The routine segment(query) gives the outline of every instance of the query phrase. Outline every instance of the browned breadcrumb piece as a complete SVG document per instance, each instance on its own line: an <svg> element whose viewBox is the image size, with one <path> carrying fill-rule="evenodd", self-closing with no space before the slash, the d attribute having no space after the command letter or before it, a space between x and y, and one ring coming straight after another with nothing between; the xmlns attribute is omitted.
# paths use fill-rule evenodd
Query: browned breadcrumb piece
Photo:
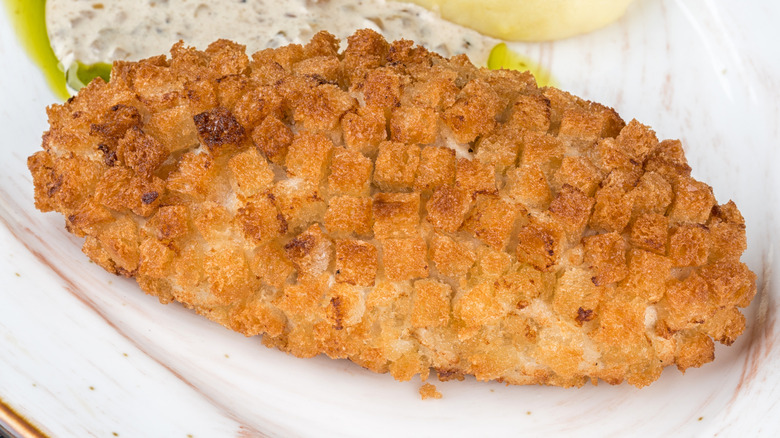
<svg viewBox="0 0 780 438"><path fill-rule="evenodd" d="M739 260L746 247L745 222L733 202L718 205L709 186L692 178L680 141L658 140L650 128L634 120L626 124L614 110L553 88L538 88L529 72L480 70L463 57L446 59L408 41L387 42L371 30L356 31L342 53L334 36L322 31L307 46L292 45L247 55L241 45L219 40L203 51L175 44L170 56L115 63L109 84L97 79L67 103L48 107L50 129L43 135L43 150L29 157L37 209L63 213L68 231L85 238L83 253L109 272L135 278L143 290L166 303L174 300L246 336L262 334L264 344L304 358L324 353L403 380L435 371L440 380L461 379L466 375L513 384L583 386L588 380L648 386L668 364L683 370L714 360L714 340L729 345L742 333L746 321L739 308L748 306L756 292L755 275ZM422 398L441 396L427 383L420 390Z"/></svg>
<svg viewBox="0 0 780 438"><path fill-rule="evenodd" d="M423 401L430 398L438 399L442 399L442 395L437 389L435 385L428 383L424 383L426 384L421 385L419 389L419 393Z"/></svg>

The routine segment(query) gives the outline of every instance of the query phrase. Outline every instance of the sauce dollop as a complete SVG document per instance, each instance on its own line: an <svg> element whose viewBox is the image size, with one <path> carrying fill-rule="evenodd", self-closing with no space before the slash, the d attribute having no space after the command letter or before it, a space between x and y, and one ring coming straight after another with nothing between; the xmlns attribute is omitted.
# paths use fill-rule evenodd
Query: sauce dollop
<svg viewBox="0 0 780 438"><path fill-rule="evenodd" d="M224 38L246 45L248 52L308 41L317 31L326 30L342 39L361 28L370 28L381 33L389 40L408 39L446 56L464 53L476 64L484 66L489 50L499 41L443 19L439 15L414 4L382 0L156 0L123 1L117 0L48 0L46 4L46 19L49 36L54 52L66 69L78 61L83 64L109 63L115 60L137 60L163 53L179 40L201 49L217 39Z"/></svg>

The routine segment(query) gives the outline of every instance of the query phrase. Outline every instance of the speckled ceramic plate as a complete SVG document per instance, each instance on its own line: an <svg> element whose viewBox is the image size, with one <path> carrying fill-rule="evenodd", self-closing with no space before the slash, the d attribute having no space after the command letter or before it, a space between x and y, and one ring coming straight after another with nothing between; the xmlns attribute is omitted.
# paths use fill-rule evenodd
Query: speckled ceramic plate
<svg viewBox="0 0 780 438"><path fill-rule="evenodd" d="M473 381L437 383L444 399L420 401L418 381L398 383L388 375L376 375L346 361L318 358L303 360L263 347L257 339L235 334L176 305L164 306L140 291L134 282L107 274L80 254L81 241L65 232L61 216L36 212L25 158L39 148L41 132L46 129L45 106L55 100L38 71L25 57L0 7L0 315L0 397L2 402L49 436L147 437L302 436L622 436L639 432L646 436L779 436L780 352L776 319L780 297L778 261L772 256L778 241L780 142L780 32L777 27L780 4L774 1L638 0L621 21L593 34L555 43L516 45L517 49L549 68L563 90L615 107L626 120L635 118L655 128L660 138L681 138L696 177L711 184L719 201L735 200L747 219L749 248L742 259L759 275L759 295L746 313L749 322L745 334L730 348L718 347L715 362L683 374L668 368L657 382L641 391L627 385L578 388L514 387Z"/></svg>

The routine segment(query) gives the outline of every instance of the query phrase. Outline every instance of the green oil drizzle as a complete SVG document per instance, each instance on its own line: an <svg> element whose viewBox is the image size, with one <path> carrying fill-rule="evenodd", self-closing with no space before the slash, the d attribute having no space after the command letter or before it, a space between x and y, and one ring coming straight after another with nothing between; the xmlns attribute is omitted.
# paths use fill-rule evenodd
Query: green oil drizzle
<svg viewBox="0 0 780 438"><path fill-rule="evenodd" d="M99 77L108 82L110 78L111 64L103 63L99 63L88 65L77 62L69 68L66 73L66 80L69 87L75 90L79 90L88 84L94 79Z"/></svg>
<svg viewBox="0 0 780 438"><path fill-rule="evenodd" d="M538 86L554 86L555 82L552 77L550 72L545 69L538 64L508 48L505 43L500 43L493 48L490 52L487 63L489 69L510 69L522 71L528 71L535 76Z"/></svg>
<svg viewBox="0 0 780 438"><path fill-rule="evenodd" d="M60 68L59 63L52 50L46 30L45 19L45 0L5 0L6 8L13 23L20 43L28 53L30 57L41 69L48 83L56 95L62 99L67 99L70 95L66 89L65 76Z"/></svg>

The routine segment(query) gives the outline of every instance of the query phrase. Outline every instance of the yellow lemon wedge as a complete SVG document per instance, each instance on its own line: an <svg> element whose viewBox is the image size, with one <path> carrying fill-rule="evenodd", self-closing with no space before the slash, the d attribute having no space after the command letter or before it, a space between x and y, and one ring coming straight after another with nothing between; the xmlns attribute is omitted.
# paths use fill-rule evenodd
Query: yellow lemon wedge
<svg viewBox="0 0 780 438"><path fill-rule="evenodd" d="M505 40L518 41L536 41L560 39L588 32L602 27L620 18L625 12L627 7L632 0L403 0L417 4L438 13L445 19L476 30L486 35Z"/></svg>

